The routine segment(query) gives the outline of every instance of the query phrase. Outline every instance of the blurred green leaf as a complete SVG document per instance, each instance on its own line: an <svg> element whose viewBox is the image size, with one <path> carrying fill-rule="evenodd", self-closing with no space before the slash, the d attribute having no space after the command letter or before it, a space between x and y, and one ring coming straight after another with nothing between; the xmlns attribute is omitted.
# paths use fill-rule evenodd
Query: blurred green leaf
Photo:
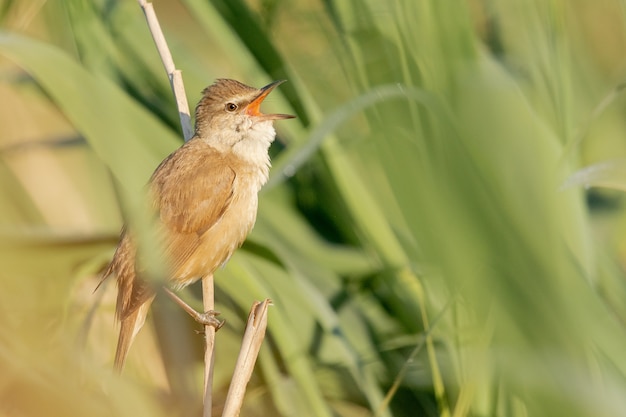
<svg viewBox="0 0 626 417"><path fill-rule="evenodd" d="M53 99L75 126L85 137L100 157L111 169L129 198L135 198L140 191L159 162L177 146L178 138L152 115L133 101L117 86L107 79L90 73L61 51L51 46L34 40L3 32L0 36L0 53L24 67Z"/></svg>
<svg viewBox="0 0 626 417"><path fill-rule="evenodd" d="M577 186L581 186L586 189L590 187L603 187L610 188L622 191L626 191L626 160L622 159L618 160L608 161L598 163L579 170L570 175L561 187L564 189Z"/></svg>

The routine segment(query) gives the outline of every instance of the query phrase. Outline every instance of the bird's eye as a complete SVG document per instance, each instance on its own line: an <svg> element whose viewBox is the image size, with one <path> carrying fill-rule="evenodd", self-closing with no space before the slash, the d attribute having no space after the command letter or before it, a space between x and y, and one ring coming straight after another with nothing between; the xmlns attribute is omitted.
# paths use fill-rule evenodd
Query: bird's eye
<svg viewBox="0 0 626 417"><path fill-rule="evenodd" d="M233 112L233 111L237 110L238 106L234 103L227 103L225 107L228 112Z"/></svg>

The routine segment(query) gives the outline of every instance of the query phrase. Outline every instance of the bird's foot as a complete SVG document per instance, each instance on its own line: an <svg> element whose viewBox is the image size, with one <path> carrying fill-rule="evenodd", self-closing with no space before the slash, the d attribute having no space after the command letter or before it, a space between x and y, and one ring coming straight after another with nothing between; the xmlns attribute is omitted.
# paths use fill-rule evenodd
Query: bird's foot
<svg viewBox="0 0 626 417"><path fill-rule="evenodd" d="M185 302L168 288L164 288L165 292L182 308L196 321L201 324L205 326L209 326L214 327L217 332L220 328L224 325L225 321L221 321L215 317L221 314L217 311L211 310L203 313L199 313Z"/></svg>
<svg viewBox="0 0 626 417"><path fill-rule="evenodd" d="M216 318L221 313L213 310L208 311L203 313L194 312L197 314L191 316L197 321L197 322L205 326L209 326L214 327L216 331L220 329L224 324L226 320L220 320Z"/></svg>

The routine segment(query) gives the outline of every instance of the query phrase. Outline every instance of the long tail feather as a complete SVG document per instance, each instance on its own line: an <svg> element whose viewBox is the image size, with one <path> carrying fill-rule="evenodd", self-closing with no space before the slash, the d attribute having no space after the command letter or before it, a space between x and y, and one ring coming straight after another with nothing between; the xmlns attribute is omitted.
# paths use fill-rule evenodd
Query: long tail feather
<svg viewBox="0 0 626 417"><path fill-rule="evenodd" d="M121 324L114 363L115 368L119 373L123 369L129 349L137 334L144 324L149 309L154 297L154 295L145 301L141 306L125 317L121 320Z"/></svg>

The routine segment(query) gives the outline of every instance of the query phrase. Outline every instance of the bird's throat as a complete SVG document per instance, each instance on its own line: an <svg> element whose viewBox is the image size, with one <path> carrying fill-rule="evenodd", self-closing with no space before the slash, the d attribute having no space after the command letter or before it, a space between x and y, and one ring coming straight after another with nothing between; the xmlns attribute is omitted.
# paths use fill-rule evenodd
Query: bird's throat
<svg viewBox="0 0 626 417"><path fill-rule="evenodd" d="M232 152L242 159L249 163L254 167L260 170L263 178L262 184L266 182L269 174L270 161L268 150L275 138L276 133L271 121L257 123L251 126L240 139L233 144L232 148Z"/></svg>

